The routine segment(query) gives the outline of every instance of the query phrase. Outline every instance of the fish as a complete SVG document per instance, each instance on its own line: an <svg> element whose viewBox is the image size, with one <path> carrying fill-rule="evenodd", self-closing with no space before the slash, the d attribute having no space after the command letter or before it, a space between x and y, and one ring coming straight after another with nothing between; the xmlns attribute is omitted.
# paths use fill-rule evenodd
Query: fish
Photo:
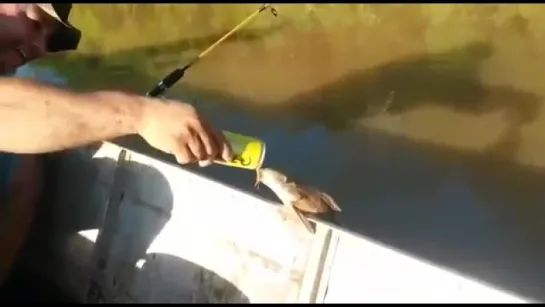
<svg viewBox="0 0 545 307"><path fill-rule="evenodd" d="M256 178L255 187L259 189L259 184L262 183L270 189L279 198L283 205L293 212L307 229L311 233L315 234L315 227L307 218L304 214L319 214L335 212L341 212L341 209L333 198L329 195L312 186L303 184L297 181L278 171L271 168L260 168L256 170Z"/></svg>

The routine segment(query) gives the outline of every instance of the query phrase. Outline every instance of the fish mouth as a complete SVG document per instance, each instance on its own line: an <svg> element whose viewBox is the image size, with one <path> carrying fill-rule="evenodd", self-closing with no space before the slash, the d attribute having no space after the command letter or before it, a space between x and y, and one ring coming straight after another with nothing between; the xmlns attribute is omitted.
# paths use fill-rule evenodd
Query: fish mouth
<svg viewBox="0 0 545 307"><path fill-rule="evenodd" d="M255 188L259 190L262 177L261 171L262 170L258 168L257 170L256 168L256 177L254 185Z"/></svg>

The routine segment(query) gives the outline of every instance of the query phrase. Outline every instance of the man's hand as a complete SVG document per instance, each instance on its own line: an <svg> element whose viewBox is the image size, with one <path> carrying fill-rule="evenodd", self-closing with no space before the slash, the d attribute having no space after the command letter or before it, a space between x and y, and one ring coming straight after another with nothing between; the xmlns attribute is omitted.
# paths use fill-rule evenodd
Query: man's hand
<svg viewBox="0 0 545 307"><path fill-rule="evenodd" d="M212 129L191 105L176 101L159 99L113 91L100 91L88 93L81 93L20 78L0 78L0 120L6 133L0 133L0 150L13 153L42 153L68 149L132 134L139 134L152 146L160 150L174 155L179 163L184 164L196 162L203 166L211 163L215 160L232 160L231 149L223 134Z"/></svg>
<svg viewBox="0 0 545 307"><path fill-rule="evenodd" d="M163 151L174 155L180 164L186 164L198 161L200 166L206 166L211 164L215 160L221 160L230 161L232 158L232 152L230 147L223 134L213 129L191 105L171 100L163 100L148 98L143 109L142 120L139 127L138 133L152 146Z"/></svg>

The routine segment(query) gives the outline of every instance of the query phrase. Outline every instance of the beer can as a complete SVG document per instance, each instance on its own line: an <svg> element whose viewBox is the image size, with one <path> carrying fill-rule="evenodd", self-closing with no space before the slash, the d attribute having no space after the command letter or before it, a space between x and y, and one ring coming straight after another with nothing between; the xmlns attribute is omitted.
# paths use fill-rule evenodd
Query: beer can
<svg viewBox="0 0 545 307"><path fill-rule="evenodd" d="M228 166L248 169L253 170L260 168L263 164L266 150L266 147L264 142L256 138L240 134L227 131L222 131L232 150L234 158L230 162L222 161L215 161L216 163Z"/></svg>

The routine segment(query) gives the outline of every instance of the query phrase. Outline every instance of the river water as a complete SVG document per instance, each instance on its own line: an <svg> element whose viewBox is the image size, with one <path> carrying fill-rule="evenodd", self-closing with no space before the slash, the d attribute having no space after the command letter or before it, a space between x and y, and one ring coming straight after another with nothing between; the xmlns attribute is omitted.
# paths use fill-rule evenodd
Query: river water
<svg viewBox="0 0 545 307"><path fill-rule="evenodd" d="M266 141L268 149L265 164L321 188L336 198L343 211L337 221L340 226L391 245L498 287L532 298L545 299L545 175L545 111L542 107L545 90L545 5L447 5L282 4L277 6L278 18L265 13L235 38L220 46L189 71L183 81L169 92L168 97L192 102L220 128L258 137ZM256 8L252 5L158 5L77 5L72 22L85 31L81 49L73 54L59 55L32 64L39 70L59 76L69 86L82 89L112 88L144 93L168 72L197 54ZM213 165L198 171L233 186L272 198L267 192L253 189L254 173Z"/></svg>

